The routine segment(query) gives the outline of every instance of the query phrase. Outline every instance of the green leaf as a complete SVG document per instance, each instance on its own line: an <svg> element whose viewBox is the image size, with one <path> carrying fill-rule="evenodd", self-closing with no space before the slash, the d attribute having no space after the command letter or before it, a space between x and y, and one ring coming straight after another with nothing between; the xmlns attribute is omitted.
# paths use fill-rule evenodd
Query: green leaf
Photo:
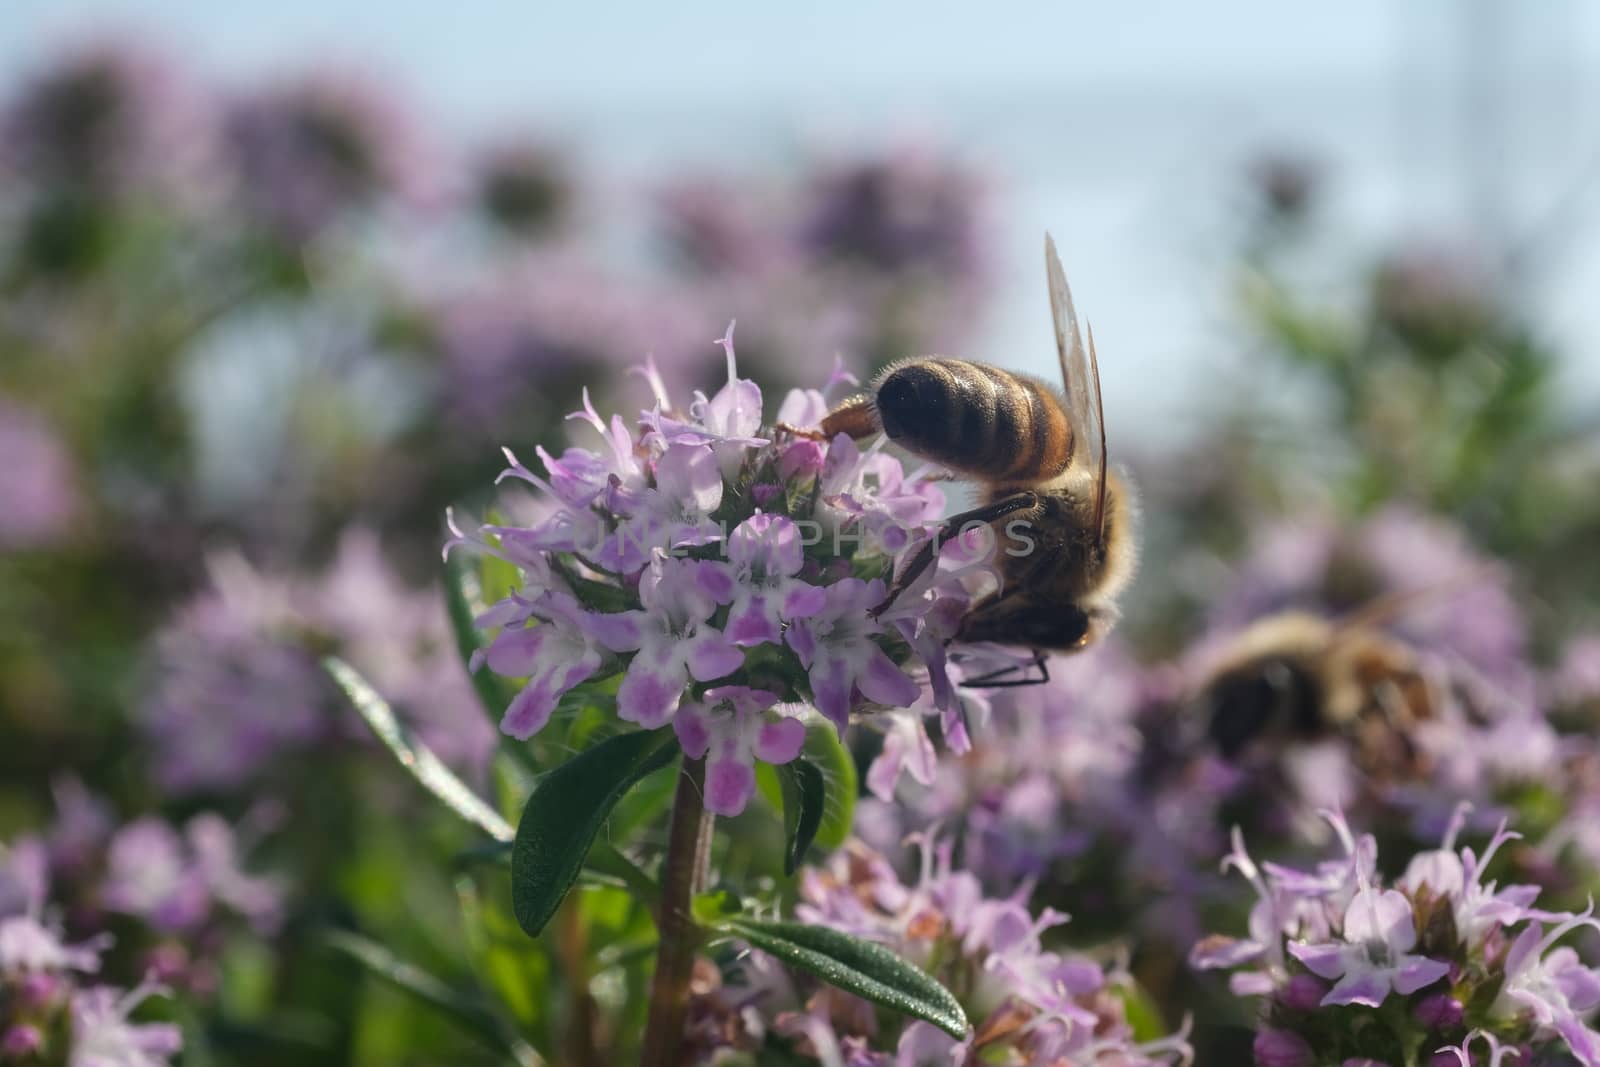
<svg viewBox="0 0 1600 1067"><path fill-rule="evenodd" d="M691 914L695 921L701 925L711 927L740 913L743 907L743 902L732 890L725 888L719 888L706 892L696 894L691 902Z"/></svg>
<svg viewBox="0 0 1600 1067"><path fill-rule="evenodd" d="M1133 1033L1134 1042L1141 1044L1158 1040L1167 1034L1168 1030L1159 1007L1144 987L1131 979L1113 988L1113 992L1122 1000L1126 1019Z"/></svg>
<svg viewBox="0 0 1600 1067"><path fill-rule="evenodd" d="M325 939L331 948L353 959L372 975L438 1009L464 1027L468 1032L481 1036L498 1035L501 1029L500 1021L482 1000L466 991L456 989L441 979L399 958L383 945L356 934L344 931L330 931Z"/></svg>
<svg viewBox="0 0 1600 1067"><path fill-rule="evenodd" d="M677 753L676 739L670 730L626 732L595 745L541 777L526 805L516 833L512 859L513 906L518 922L530 936L538 936L577 877L591 845L612 808L634 783L670 762Z"/></svg>
<svg viewBox="0 0 1600 1067"><path fill-rule="evenodd" d="M840 741L835 726L819 715L808 719L806 740L800 755L820 773L824 784L825 801L820 822L814 836L814 844L825 851L831 851L842 846L850 836L859 784L854 759ZM757 762L757 788L773 810L787 812L784 802L784 787L778 769L768 764ZM786 853L786 870L792 873Z"/></svg>
<svg viewBox="0 0 1600 1067"><path fill-rule="evenodd" d="M590 846L584 865L587 870L614 879L625 887L654 914L660 899L660 887L654 879L631 859L607 841L596 841Z"/></svg>
<svg viewBox="0 0 1600 1067"><path fill-rule="evenodd" d="M425 746L416 741L398 719L391 708L358 672L338 658L328 657L323 660L324 667L376 735L420 784L464 820L482 829L497 840L510 841L516 833L512 826L458 778Z"/></svg>
<svg viewBox="0 0 1600 1067"><path fill-rule="evenodd" d="M719 929L833 985L879 1005L934 1024L959 1039L970 1029L963 1008L950 992L922 970L878 944L859 939L830 928L795 922L763 922L737 917L719 924Z"/></svg>
<svg viewBox="0 0 1600 1067"><path fill-rule="evenodd" d="M784 854L785 875L793 876L815 837L822 820L826 796L826 788L822 773L803 756L776 768L781 787L786 844Z"/></svg>
<svg viewBox="0 0 1600 1067"><path fill-rule="evenodd" d="M445 590L449 615L459 652L481 704L498 731L500 718L514 695L498 676L481 665L477 671L471 671L469 665L474 653L487 646L485 635L473 623L489 606L477 559L464 551L450 553L445 562Z"/></svg>
<svg viewBox="0 0 1600 1067"><path fill-rule="evenodd" d="M512 843L507 841L493 840L464 849L454 855L451 861L452 868L458 871L480 866L500 866L508 869Z"/></svg>

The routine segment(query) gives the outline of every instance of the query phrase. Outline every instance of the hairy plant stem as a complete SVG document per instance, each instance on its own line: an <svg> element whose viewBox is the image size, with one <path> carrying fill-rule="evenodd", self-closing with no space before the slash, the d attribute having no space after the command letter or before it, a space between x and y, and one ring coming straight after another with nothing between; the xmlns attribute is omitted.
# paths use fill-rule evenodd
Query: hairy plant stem
<svg viewBox="0 0 1600 1067"><path fill-rule="evenodd" d="M681 765L672 811L667 849L662 866L661 881L662 895L657 919L658 947L640 1067L679 1067L689 987L699 935L691 910L694 895L702 890L709 864L712 820L703 803L705 761L685 759Z"/></svg>

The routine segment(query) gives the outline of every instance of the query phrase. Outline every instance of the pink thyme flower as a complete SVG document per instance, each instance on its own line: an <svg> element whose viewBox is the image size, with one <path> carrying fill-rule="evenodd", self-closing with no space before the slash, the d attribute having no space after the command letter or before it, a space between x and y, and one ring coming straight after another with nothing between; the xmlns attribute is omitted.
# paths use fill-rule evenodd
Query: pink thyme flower
<svg viewBox="0 0 1600 1067"><path fill-rule="evenodd" d="M728 676L742 666L745 656L724 634L709 623L718 606L731 598L732 586L725 572L712 563L669 558L658 553L638 587L644 610L594 617L593 630L604 645L617 652L635 651L617 695L617 716L650 729L666 724L677 709L690 678L704 683Z"/></svg>
<svg viewBox="0 0 1600 1067"><path fill-rule="evenodd" d="M69 945L63 939L59 930L47 925L35 915L23 914L0 919L0 975L11 976L40 973L55 974L72 971L91 974L99 970L101 953L107 946L107 939L101 938L78 945Z"/></svg>
<svg viewBox="0 0 1600 1067"><path fill-rule="evenodd" d="M521 571L521 585L476 621L495 634L483 659L495 673L530 679L502 726L521 739L544 727L560 698L587 683L622 674L614 705L619 720L657 730L688 707L683 748L717 759L727 780L716 803L734 810L745 805L751 758L768 758L748 739L753 719L743 713L708 714L717 704L705 687L757 689L773 694L772 705L814 706L842 731L855 713L910 707L931 687L946 715L958 714L944 648L969 597L961 578L943 567L914 586L883 623L872 617L895 573L897 551L928 536L943 507L943 495L926 474L907 474L875 444L865 452L846 437L825 443L768 429L757 384L738 375L731 328L719 341L728 362L725 385L681 408L651 362L640 371L654 404L632 426L618 415L605 420L587 397L577 418L600 435L600 447L538 452L543 471L524 466L512 453L502 478L516 478L534 488L533 522L489 525L451 538L445 549L493 554ZM786 415L816 419L827 409L822 392L792 393L782 407ZM828 389L848 379L837 372Z"/></svg>
<svg viewBox="0 0 1600 1067"><path fill-rule="evenodd" d="M500 603L477 621L479 625L499 625L504 627L486 651L485 663L498 674L529 679L502 716L501 729L513 738L526 739L545 727L562 696L593 675L600 667L604 651L590 632L586 614L570 594L551 588L531 602L514 597Z"/></svg>
<svg viewBox="0 0 1600 1067"><path fill-rule="evenodd" d="M735 645L781 644L783 623L816 615L826 604L825 590L795 578L805 563L799 529L791 519L758 512L733 531L727 548L735 586L726 632Z"/></svg>
<svg viewBox="0 0 1600 1067"><path fill-rule="evenodd" d="M867 613L883 600L886 591L883 582L848 578L827 587L824 605L815 613L794 623L787 632L787 641L808 673L817 708L843 731L857 691L864 699L893 707L906 707L918 697L919 687L870 637L883 631L881 625Z"/></svg>
<svg viewBox="0 0 1600 1067"><path fill-rule="evenodd" d="M1600 970L1584 965L1575 949L1558 943L1580 928L1600 929L1591 908L1577 914L1537 912L1526 886L1497 891L1480 873L1495 850L1512 837L1502 827L1480 860L1470 849L1454 850L1454 837L1465 815L1461 809L1440 850L1419 857L1392 888L1378 883L1375 845L1369 835L1354 841L1335 819L1347 859L1307 873L1269 865L1258 871L1236 839L1234 864L1248 876L1259 896L1248 944L1213 937L1197 945L1190 959L1198 967L1256 966L1234 974L1234 993L1267 998L1262 1017L1273 1033L1301 1038L1317 1051L1316 1063L1414 1063L1416 1048L1437 1048L1429 1067L1472 1063L1470 1048L1479 1036L1489 1043L1493 1063L1501 1063L1500 1042L1509 1042L1539 1063L1548 1054L1568 1053L1587 1067L1600 1067L1600 1035L1587 1022L1600 1003ZM1395 1024L1376 1041L1364 1025L1367 1009L1380 1007ZM1287 1036L1272 1037L1268 1051L1301 1047ZM1422 1042L1443 1037L1459 1042L1442 1048ZM1389 1001L1408 998L1403 1010L1390 1014Z"/></svg>
<svg viewBox="0 0 1600 1067"><path fill-rule="evenodd" d="M166 989L147 981L126 994L109 987L95 987L75 994L72 1005L72 1048L67 1067L167 1067L171 1058L183 1049L181 1029L176 1024L162 1023L137 1024L130 1021L130 1014L149 996L164 994Z"/></svg>
<svg viewBox="0 0 1600 1067"><path fill-rule="evenodd" d="M1418 939L1410 901L1396 890L1379 891L1363 885L1344 915L1343 943L1290 944L1289 953L1320 977L1338 982L1323 999L1323 1005L1364 1004L1377 1008L1392 991L1406 996L1442 978L1449 970L1449 964L1411 953Z"/></svg>
<svg viewBox="0 0 1600 1067"><path fill-rule="evenodd" d="M824 866L806 870L796 917L881 943L945 981L958 974L963 1007L976 1023L973 1032L960 1042L924 1023L910 1023L897 1032L878 1030L872 1016L825 1010L819 998L812 998L809 1012L779 1014L780 1030L786 1019L816 1047L831 1046L843 1052L854 1038L863 1053L897 1054L875 1062L934 1067L970 1062L1103 1064L1124 1067L1158 1067L1191 1061L1185 1030L1146 1043L1135 1040L1120 993L1133 981L1125 972L1078 953L1045 948L1043 933L1066 922L1066 916L1045 907L1036 916L1028 908L1029 885L1004 898L986 897L973 873L954 866L951 843L917 835L922 864L914 884L902 883L885 859L856 841L848 844Z"/></svg>
<svg viewBox="0 0 1600 1067"><path fill-rule="evenodd" d="M708 758L705 787L706 809L721 815L734 816L743 811L755 789L754 759L777 765L787 763L798 757L805 738L805 726L798 717L766 712L778 701L777 693L740 686L719 686L706 691L703 701L682 705L672 723L685 753L692 758Z"/></svg>

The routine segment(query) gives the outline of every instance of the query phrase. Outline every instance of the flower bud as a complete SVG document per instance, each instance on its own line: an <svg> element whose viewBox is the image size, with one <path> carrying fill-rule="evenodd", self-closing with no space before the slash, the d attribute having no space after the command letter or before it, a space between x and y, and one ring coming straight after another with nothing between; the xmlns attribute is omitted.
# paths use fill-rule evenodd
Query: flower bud
<svg viewBox="0 0 1600 1067"><path fill-rule="evenodd" d="M1436 993L1423 998L1413 1010L1414 1019L1431 1030L1444 1030L1460 1026L1464 1012L1462 1003L1447 993Z"/></svg>
<svg viewBox="0 0 1600 1067"><path fill-rule="evenodd" d="M1327 983L1309 974L1303 974L1291 978L1280 995L1280 1000L1285 1006L1297 1011L1313 1011L1318 1008L1330 989Z"/></svg>
<svg viewBox="0 0 1600 1067"><path fill-rule="evenodd" d="M8 1058L20 1058L33 1055L43 1047L44 1041L42 1032L35 1026L28 1024L18 1024L9 1028L0 1039L0 1054Z"/></svg>
<svg viewBox="0 0 1600 1067"><path fill-rule="evenodd" d="M1298 1035L1286 1030L1265 1030L1256 1035L1253 1045L1255 1063L1260 1067L1310 1067L1316 1061L1310 1045Z"/></svg>

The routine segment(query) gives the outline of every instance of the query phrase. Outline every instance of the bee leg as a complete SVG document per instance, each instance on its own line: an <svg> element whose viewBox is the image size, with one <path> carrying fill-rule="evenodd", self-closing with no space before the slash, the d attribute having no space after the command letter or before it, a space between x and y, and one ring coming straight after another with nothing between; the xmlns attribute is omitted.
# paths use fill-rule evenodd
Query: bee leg
<svg viewBox="0 0 1600 1067"><path fill-rule="evenodd" d="M844 433L857 440L882 432L882 425L872 397L866 394L859 394L843 401L832 409L822 420L819 430L824 439L830 440L839 434Z"/></svg>
<svg viewBox="0 0 1600 1067"><path fill-rule="evenodd" d="M1004 688L1043 684L1050 682L1047 653L1036 649L1030 662L1023 664L1014 664L974 678L965 680L960 684L965 688ZM1031 669L1038 669L1039 677L1029 677L1026 672ZM1024 675L1019 678L1006 678L1015 671Z"/></svg>
<svg viewBox="0 0 1600 1067"><path fill-rule="evenodd" d="M865 394L859 394L841 402L826 414L817 428L804 428L781 422L774 424L773 431L802 439L828 442L842 432L854 439L869 437L881 431L881 425L871 397Z"/></svg>
<svg viewBox="0 0 1600 1067"><path fill-rule="evenodd" d="M789 424L780 422L773 425L772 430L776 433L780 433L791 437L815 441L824 441L829 440L821 430L796 427Z"/></svg>
<svg viewBox="0 0 1600 1067"><path fill-rule="evenodd" d="M958 535L970 523L987 524L1012 513L1037 506L1038 498L1034 492L1023 492L950 517L932 538L922 544L905 568L895 580L884 600L870 611L874 620L888 609L902 592L920 576L935 559L938 549L948 540Z"/></svg>

